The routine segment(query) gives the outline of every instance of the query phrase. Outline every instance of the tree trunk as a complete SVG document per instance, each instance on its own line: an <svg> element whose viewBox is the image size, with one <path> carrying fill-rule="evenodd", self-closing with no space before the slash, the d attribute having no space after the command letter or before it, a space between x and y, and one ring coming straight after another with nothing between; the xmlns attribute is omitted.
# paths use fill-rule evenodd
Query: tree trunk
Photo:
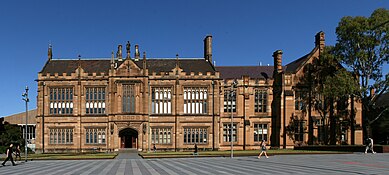
<svg viewBox="0 0 389 175"><path fill-rule="evenodd" d="M336 145L336 120L334 114L334 101L332 97L330 100L330 112L329 116L330 120L330 145Z"/></svg>

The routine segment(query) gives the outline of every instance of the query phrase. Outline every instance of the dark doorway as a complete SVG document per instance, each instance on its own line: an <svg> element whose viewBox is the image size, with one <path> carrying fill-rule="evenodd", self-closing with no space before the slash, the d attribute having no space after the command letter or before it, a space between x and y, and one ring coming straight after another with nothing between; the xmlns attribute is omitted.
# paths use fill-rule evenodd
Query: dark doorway
<svg viewBox="0 0 389 175"><path fill-rule="evenodd" d="M137 142L138 132L136 130L129 128L125 128L127 129L124 129L119 132L119 136L121 139L121 148L137 148Z"/></svg>

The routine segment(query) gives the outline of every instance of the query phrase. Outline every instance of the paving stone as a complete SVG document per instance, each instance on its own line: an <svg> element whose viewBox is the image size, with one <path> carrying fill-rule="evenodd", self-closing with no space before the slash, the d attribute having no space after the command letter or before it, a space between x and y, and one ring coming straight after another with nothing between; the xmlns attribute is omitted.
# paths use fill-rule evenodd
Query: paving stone
<svg viewBox="0 0 389 175"><path fill-rule="evenodd" d="M72 174L93 175L97 174L128 175L157 175L206 174L388 174L389 170L389 154L384 153L382 154L342 154L320 155L282 155L272 156L268 159L263 158L259 159L255 156L245 157L236 157L232 159L219 157L203 158L183 158L161 159L132 159L128 158L107 160L65 160L18 162L17 166L10 166L10 163L6 166L0 167L0 174L25 175L23 174L35 175L42 174L47 175Z"/></svg>

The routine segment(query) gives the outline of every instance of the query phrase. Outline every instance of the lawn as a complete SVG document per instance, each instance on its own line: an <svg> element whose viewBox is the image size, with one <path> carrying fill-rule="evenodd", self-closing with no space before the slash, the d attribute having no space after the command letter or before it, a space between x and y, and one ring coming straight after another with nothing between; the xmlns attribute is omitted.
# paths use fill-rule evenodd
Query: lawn
<svg viewBox="0 0 389 175"><path fill-rule="evenodd" d="M112 159L116 157L117 155L117 153L84 153L80 154L72 153L59 153L55 154L53 153L50 153L46 154L28 154L28 156L27 160L68 160L87 159ZM22 160L26 159L25 158L24 154L22 152ZM6 157L2 157L2 160L6 159L4 158Z"/></svg>
<svg viewBox="0 0 389 175"><path fill-rule="evenodd" d="M343 154L347 152L329 151L319 151L299 150L285 149L281 149L279 150L269 150L267 151L268 155L275 155L296 154ZM193 152L155 152L144 153L142 152L138 154L144 158L159 158L178 157L194 157ZM200 151L198 156L201 157L212 157L216 156L225 157L229 157L231 153L230 151ZM259 150L238 150L233 152L235 157L236 156L254 156L259 154Z"/></svg>

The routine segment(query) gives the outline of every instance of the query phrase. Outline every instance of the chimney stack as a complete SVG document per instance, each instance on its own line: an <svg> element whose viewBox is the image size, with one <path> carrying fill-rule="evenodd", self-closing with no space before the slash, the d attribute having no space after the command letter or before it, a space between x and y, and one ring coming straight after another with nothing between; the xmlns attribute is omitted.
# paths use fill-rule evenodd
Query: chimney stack
<svg viewBox="0 0 389 175"><path fill-rule="evenodd" d="M283 54L282 50L278 50L273 53L274 63L274 70L278 72L278 73L282 72L282 54Z"/></svg>
<svg viewBox="0 0 389 175"><path fill-rule="evenodd" d="M321 31L317 33L315 37L315 46L318 47L319 47L319 51L322 52L323 52L325 45L325 35L323 31Z"/></svg>
<svg viewBox="0 0 389 175"><path fill-rule="evenodd" d="M373 98L375 94L375 90L376 89L372 88L370 90L370 97Z"/></svg>
<svg viewBox="0 0 389 175"><path fill-rule="evenodd" d="M130 54L130 47L131 45L129 41L127 41L126 48L127 52L126 59L131 59Z"/></svg>
<svg viewBox="0 0 389 175"><path fill-rule="evenodd" d="M211 63L212 65L212 37L213 36L209 35L204 39L204 56L205 60Z"/></svg>
<svg viewBox="0 0 389 175"><path fill-rule="evenodd" d="M48 53L48 60L50 61L52 58L52 46L53 45L49 44Z"/></svg>
<svg viewBox="0 0 389 175"><path fill-rule="evenodd" d="M122 45L118 45L118 49L117 54L118 61L122 61Z"/></svg>
<svg viewBox="0 0 389 175"><path fill-rule="evenodd" d="M143 61L142 59L143 63L143 67L144 75L147 75L145 74L146 72L146 67L147 69L146 60L146 52L143 52Z"/></svg>
<svg viewBox="0 0 389 175"><path fill-rule="evenodd" d="M139 51L139 47L137 43L135 46L135 61L139 61L140 55Z"/></svg>

